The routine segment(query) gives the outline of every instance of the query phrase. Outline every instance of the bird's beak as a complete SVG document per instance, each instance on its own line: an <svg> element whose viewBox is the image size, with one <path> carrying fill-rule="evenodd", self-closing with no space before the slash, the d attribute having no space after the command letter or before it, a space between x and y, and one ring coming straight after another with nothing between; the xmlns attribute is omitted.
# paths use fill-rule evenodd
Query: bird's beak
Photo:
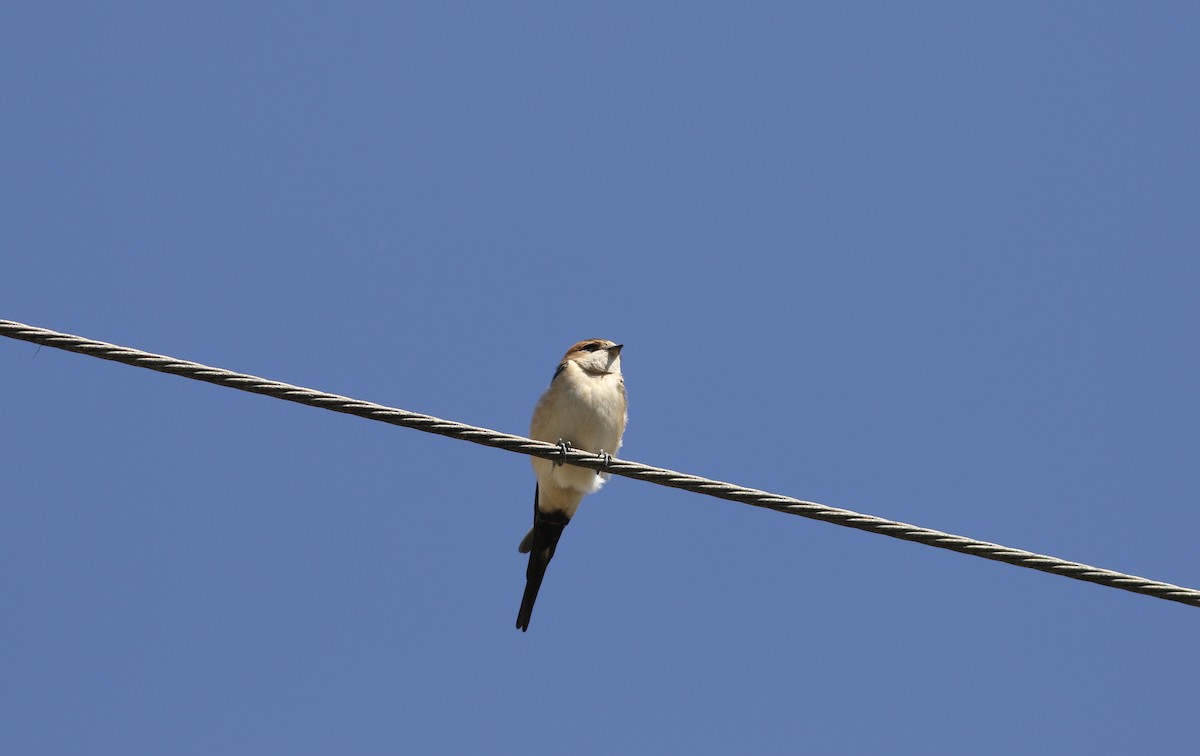
<svg viewBox="0 0 1200 756"><path fill-rule="evenodd" d="M607 350L614 354L619 355L624 345L622 344L618 344L613 346L608 347Z"/></svg>

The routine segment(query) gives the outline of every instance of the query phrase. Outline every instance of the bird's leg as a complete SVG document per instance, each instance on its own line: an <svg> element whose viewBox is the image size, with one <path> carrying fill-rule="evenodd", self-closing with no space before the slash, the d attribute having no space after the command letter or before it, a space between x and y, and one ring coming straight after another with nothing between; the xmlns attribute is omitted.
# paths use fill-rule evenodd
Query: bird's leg
<svg viewBox="0 0 1200 756"><path fill-rule="evenodd" d="M607 470L613 460L612 455L608 453L603 449L601 449L597 456L602 459L602 466L596 470L596 475L601 475L603 471Z"/></svg>
<svg viewBox="0 0 1200 756"><path fill-rule="evenodd" d="M565 459L566 455L572 448L571 443L560 438L557 442L557 445L560 451L562 458ZM560 460L555 461L555 466L562 466L564 460L560 459Z"/></svg>

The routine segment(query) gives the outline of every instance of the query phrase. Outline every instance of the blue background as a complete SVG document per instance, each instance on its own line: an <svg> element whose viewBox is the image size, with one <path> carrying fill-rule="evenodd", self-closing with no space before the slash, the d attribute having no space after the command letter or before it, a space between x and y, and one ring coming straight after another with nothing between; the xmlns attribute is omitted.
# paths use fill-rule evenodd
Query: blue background
<svg viewBox="0 0 1200 756"><path fill-rule="evenodd" d="M1200 264L1200 10L1194 2L838 3L6 3L0 14L0 316L520 434L564 349L583 337L621 340L632 411L623 457L1197 587ZM1200 610L620 478L583 504L552 564L528 635L513 629L525 571L515 547L529 525L533 476L518 455L0 339L0 752L29 754L406 753L1171 753L1195 748Z"/></svg>

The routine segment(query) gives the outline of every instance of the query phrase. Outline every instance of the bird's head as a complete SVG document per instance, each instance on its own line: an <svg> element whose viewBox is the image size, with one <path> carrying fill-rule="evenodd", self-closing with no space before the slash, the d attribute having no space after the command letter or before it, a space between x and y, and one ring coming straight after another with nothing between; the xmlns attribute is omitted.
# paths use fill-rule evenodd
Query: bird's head
<svg viewBox="0 0 1200 756"><path fill-rule="evenodd" d="M620 374L620 353L624 345L602 339L592 339L578 342L570 348L564 357L564 361L574 361L587 373L595 375L610 373Z"/></svg>

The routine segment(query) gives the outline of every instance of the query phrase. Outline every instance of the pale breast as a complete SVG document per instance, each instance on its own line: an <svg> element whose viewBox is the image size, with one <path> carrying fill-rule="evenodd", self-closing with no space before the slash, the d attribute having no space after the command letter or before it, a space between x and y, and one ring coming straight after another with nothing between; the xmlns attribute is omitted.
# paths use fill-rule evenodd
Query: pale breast
<svg viewBox="0 0 1200 756"><path fill-rule="evenodd" d="M569 380L556 381L542 397L535 411L531 428L531 438L555 444L560 438L570 443L573 448L594 453L602 451L615 455L619 448L625 421L625 404L620 375L587 376L581 374L569 376ZM569 466L551 467L535 459L534 466L539 475L549 474L557 484L563 487L588 492L596 490L604 481L591 470Z"/></svg>

